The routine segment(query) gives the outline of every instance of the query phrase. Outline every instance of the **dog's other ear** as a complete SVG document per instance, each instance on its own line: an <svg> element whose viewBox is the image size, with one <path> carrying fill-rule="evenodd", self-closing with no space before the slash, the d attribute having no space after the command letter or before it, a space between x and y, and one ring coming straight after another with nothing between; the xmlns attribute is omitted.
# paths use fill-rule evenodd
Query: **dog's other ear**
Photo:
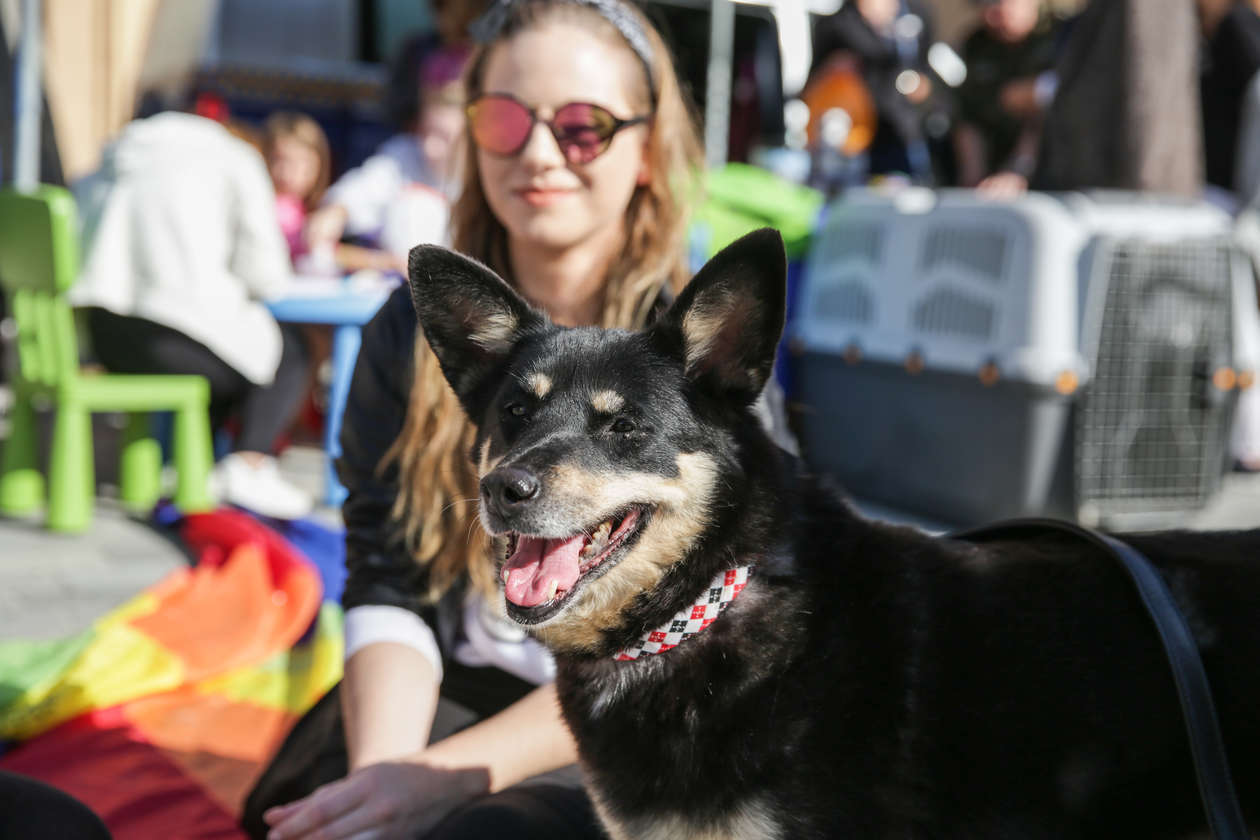
<svg viewBox="0 0 1260 840"><path fill-rule="evenodd" d="M547 322L543 315L530 307L505 281L483 264L443 247L432 245L420 245L409 251L408 278L413 302L426 338L438 360L444 375L474 422L480 409L473 398L484 381L504 363L514 347L523 336L544 326Z"/></svg>
<svg viewBox="0 0 1260 840"><path fill-rule="evenodd" d="M752 403L759 395L771 373L775 352L784 324L786 284L786 259L782 237L775 229L763 228L744 236L722 250L703 266L652 330L680 349L689 376L699 383L717 388L722 394Z"/></svg>

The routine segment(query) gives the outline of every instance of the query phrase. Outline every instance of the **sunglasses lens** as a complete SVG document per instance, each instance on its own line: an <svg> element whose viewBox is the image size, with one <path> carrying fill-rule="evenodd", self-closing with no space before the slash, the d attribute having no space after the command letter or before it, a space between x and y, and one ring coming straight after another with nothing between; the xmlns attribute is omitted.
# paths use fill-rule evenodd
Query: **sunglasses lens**
<svg viewBox="0 0 1260 840"><path fill-rule="evenodd" d="M557 142L570 162L585 163L591 161L605 150L616 129L616 120L609 112L597 106L584 103L572 103L559 109L556 113L552 123Z"/></svg>
<svg viewBox="0 0 1260 840"><path fill-rule="evenodd" d="M511 99L495 96L485 96L473 103L468 110L470 125L474 140L478 146L494 154L511 155L519 151L529 138L533 124L532 114L522 105Z"/></svg>

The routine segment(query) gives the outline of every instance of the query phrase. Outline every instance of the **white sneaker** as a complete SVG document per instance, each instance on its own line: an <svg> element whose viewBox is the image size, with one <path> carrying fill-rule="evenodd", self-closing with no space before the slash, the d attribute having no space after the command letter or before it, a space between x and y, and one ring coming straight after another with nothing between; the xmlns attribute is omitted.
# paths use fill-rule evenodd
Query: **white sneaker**
<svg viewBox="0 0 1260 840"><path fill-rule="evenodd" d="M241 455L233 453L223 458L214 469L214 486L218 496L222 501L241 507L262 515L280 519L296 519L308 515L313 509L313 499L306 493L281 477L275 457L267 457L256 467Z"/></svg>

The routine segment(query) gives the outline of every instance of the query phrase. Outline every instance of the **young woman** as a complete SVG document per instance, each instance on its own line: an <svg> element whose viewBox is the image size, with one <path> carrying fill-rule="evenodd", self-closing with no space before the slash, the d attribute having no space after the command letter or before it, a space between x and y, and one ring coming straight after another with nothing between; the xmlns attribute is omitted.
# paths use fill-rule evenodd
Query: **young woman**
<svg viewBox="0 0 1260 840"><path fill-rule="evenodd" d="M471 429L420 334L404 288L367 328L344 420L340 474L350 492L344 511L347 530L347 662L339 697L329 696L294 731L248 803L246 823L270 804L298 800L265 811L272 838L389 836L556 838L599 837L596 820L571 768L576 750L558 712L549 656L503 616L487 544L476 520L477 479L469 459ZM467 70L467 148L464 189L453 211L453 245L491 266L559 324L643 325L687 279L684 208L678 203L698 165L698 142L663 41L637 10L619 0L514 0L493 5L475 28L480 44Z"/></svg>

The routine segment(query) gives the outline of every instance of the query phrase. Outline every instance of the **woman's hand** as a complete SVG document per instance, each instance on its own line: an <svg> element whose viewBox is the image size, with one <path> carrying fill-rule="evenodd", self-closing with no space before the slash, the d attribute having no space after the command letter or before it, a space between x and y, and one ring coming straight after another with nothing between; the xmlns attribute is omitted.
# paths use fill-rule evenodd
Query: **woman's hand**
<svg viewBox="0 0 1260 840"><path fill-rule="evenodd" d="M1023 175L1009 171L1001 171L988 176L975 188L984 198L997 199L1015 199L1028 192L1028 179Z"/></svg>
<svg viewBox="0 0 1260 840"><path fill-rule="evenodd" d="M371 758L382 754L382 735L363 725L375 712L365 700L376 696L357 697L357 690L372 684L392 695L391 687L379 680L378 668L407 661L397 655L415 653L394 643L379 643L362 649L348 661L342 699L347 702L347 734L358 732L351 740L350 752L361 765L342 780L327 784L301 800L268 810L262 817L271 828L271 840L378 840L396 837L411 839L427 831L457 807L483 794L496 792L532 776L573 763L578 758L572 737L562 721L553 683L541 686L499 713L423 749L399 758ZM406 705L397 703L390 708L405 709ZM424 696L418 690L412 698Z"/></svg>
<svg viewBox="0 0 1260 840"><path fill-rule="evenodd" d="M1020 197L1028 191L1028 178L1022 174L1010 171L1000 171L983 179L977 187L978 192L988 199L1012 199Z"/></svg>
<svg viewBox="0 0 1260 840"><path fill-rule="evenodd" d="M321 840L384 838L413 838L433 827L455 808L489 789L489 771L476 768L449 769L428 764L423 752L407 759L373 764L360 768L345 778L325 785L303 799L268 810L263 819L270 825L269 840L297 840L317 837Z"/></svg>

